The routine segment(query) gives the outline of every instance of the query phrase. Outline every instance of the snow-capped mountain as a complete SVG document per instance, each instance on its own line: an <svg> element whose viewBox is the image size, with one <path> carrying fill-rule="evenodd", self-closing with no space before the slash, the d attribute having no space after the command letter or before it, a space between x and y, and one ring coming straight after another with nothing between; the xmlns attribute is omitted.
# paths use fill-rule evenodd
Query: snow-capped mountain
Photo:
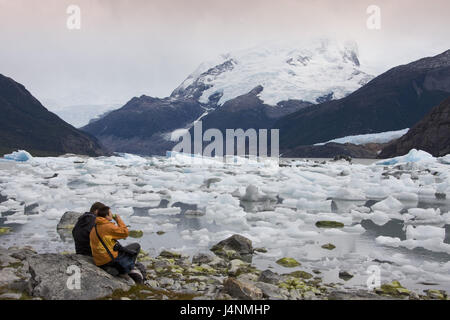
<svg viewBox="0 0 450 320"><path fill-rule="evenodd" d="M321 103L329 100L342 98L359 88L371 80L373 76L363 72L358 57L358 49L357 44L353 42L342 43L327 38L295 43L278 42L226 54L220 56L216 60L204 63L183 82L178 88L174 90L171 96L175 98L193 98L202 103L222 105L227 101L248 93L257 86L262 86L263 90L258 96L265 104L275 106L279 101L300 100L315 103Z"/></svg>
<svg viewBox="0 0 450 320"><path fill-rule="evenodd" d="M214 128L225 132L227 128L255 129L272 128L273 124L280 118L315 104L345 97L370 81L373 77L362 70L358 57L358 49L355 43L341 43L334 40L321 39L296 43L273 43L224 55L213 61L204 63L193 73L167 98L142 97L134 98L123 107L110 113L104 117L82 128L86 131L94 135L106 146L113 151L143 154L164 154L177 142L176 138L191 129L193 124L201 118L203 129Z"/></svg>

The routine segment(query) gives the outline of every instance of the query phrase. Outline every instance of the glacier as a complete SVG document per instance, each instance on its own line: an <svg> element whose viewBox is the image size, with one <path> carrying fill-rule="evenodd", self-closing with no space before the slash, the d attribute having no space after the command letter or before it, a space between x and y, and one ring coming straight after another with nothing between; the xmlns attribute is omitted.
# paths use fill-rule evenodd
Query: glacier
<svg viewBox="0 0 450 320"><path fill-rule="evenodd" d="M326 142L314 144L318 146L320 145L324 145L328 143L339 143L343 144L348 143L360 145L371 143L386 143L392 141L401 137L407 133L409 130L408 128L406 129L377 133L358 135L348 136L331 140Z"/></svg>
<svg viewBox="0 0 450 320"><path fill-rule="evenodd" d="M354 42L348 41L343 43L333 39L321 38L317 39L300 40L288 43L283 41L271 42L251 48L221 55L215 59L201 64L174 92L171 96L176 97L184 95L193 96L197 89L202 95L197 99L203 103L209 103L212 96L219 94L220 98L217 105L221 105L227 101L249 92L257 86L262 85L264 89L259 96L266 104L275 106L278 102L294 99L317 103L324 99L337 99L342 98L369 82L374 77L363 71L358 58L358 45Z"/></svg>

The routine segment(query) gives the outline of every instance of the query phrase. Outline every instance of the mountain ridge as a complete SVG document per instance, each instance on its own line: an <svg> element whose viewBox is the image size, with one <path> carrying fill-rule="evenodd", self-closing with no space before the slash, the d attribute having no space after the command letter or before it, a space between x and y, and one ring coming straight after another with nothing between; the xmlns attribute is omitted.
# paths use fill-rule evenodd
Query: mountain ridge
<svg viewBox="0 0 450 320"><path fill-rule="evenodd" d="M379 156L381 158L385 158L404 155L408 153L413 148L422 150L428 152L436 157L444 156L450 152L450 96L435 107L406 134L400 138L392 142L382 150Z"/></svg>
<svg viewBox="0 0 450 320"><path fill-rule="evenodd" d="M436 56L424 58L410 63L393 68L375 78L359 89L344 98L305 108L284 117L273 126L280 129L280 145L287 149L301 145L307 145L324 142L337 138L352 135L392 131L410 127L422 118L427 112L450 94L450 49Z"/></svg>
<svg viewBox="0 0 450 320"><path fill-rule="evenodd" d="M0 74L0 109L2 116L0 119L0 134L1 140L0 153L4 154L21 149L25 149L34 155L41 156L50 156L71 153L93 156L100 156L110 154L99 143L96 138L75 128L61 119L42 105L23 85L6 76Z"/></svg>

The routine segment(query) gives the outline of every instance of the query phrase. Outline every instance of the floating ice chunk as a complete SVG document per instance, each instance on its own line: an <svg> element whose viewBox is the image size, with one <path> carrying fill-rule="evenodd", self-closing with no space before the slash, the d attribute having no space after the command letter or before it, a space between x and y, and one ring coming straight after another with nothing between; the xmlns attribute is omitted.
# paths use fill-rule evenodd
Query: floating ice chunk
<svg viewBox="0 0 450 320"><path fill-rule="evenodd" d="M4 159L9 160L20 162L25 162L29 160L33 159L32 155L26 151L24 150L18 150L20 151L16 151L10 154L4 155Z"/></svg>
<svg viewBox="0 0 450 320"><path fill-rule="evenodd" d="M406 231L406 235L407 239L424 240L435 238L441 239L443 241L445 238L445 228L441 228L433 226L424 226L420 225L415 227L411 225L409 225Z"/></svg>
<svg viewBox="0 0 450 320"><path fill-rule="evenodd" d="M332 195L334 199L351 200L365 200L366 198L364 192L358 189L355 189L348 186L339 189Z"/></svg>
<svg viewBox="0 0 450 320"><path fill-rule="evenodd" d="M133 214L134 212L133 208L131 207L122 207L124 208L119 208L115 209L115 212L120 215L123 216L129 216Z"/></svg>
<svg viewBox="0 0 450 320"><path fill-rule="evenodd" d="M148 212L149 215L175 215L180 214L181 210L181 208L177 207L173 207L169 208L161 208L149 209Z"/></svg>
<svg viewBox="0 0 450 320"><path fill-rule="evenodd" d="M439 222L441 219L440 213L441 213L439 208L437 209L429 208L425 209L421 208L410 208L412 209L408 209L408 214L409 214L415 217L415 220L426 221L430 221L430 222L434 221Z"/></svg>
<svg viewBox="0 0 450 320"><path fill-rule="evenodd" d="M372 213L365 216L370 220L372 221L377 225L381 226L386 224L390 219L389 215L383 212L379 211L376 211Z"/></svg>
<svg viewBox="0 0 450 320"><path fill-rule="evenodd" d="M411 239L405 240L400 243L401 246L411 250L415 248L421 247L431 251L438 252L444 252L448 254L450 254L450 245L446 243L444 243L441 239L437 238L430 238L432 239L427 239L419 240Z"/></svg>
<svg viewBox="0 0 450 320"><path fill-rule="evenodd" d="M294 199L283 199L282 204L285 207L292 208L296 208L297 206L298 200Z"/></svg>
<svg viewBox="0 0 450 320"><path fill-rule="evenodd" d="M262 200L264 197L259 191L257 187L253 185L249 185L246 189L245 195L240 199L244 201L254 202Z"/></svg>
<svg viewBox="0 0 450 320"><path fill-rule="evenodd" d="M148 193L146 194L142 194L135 196L135 200L140 201L149 201L151 202L156 201L160 201L161 199L160 195L159 195L155 193Z"/></svg>
<svg viewBox="0 0 450 320"><path fill-rule="evenodd" d="M410 202L417 202L419 198L417 193L409 192L401 192L399 193L394 193L393 196L397 199Z"/></svg>
<svg viewBox="0 0 450 320"><path fill-rule="evenodd" d="M373 211L374 210L386 212L398 212L403 208L403 204L392 196L390 196L384 200L377 203L371 207Z"/></svg>
<svg viewBox="0 0 450 320"><path fill-rule="evenodd" d="M343 228L345 229L343 230L349 233L356 234L362 234L366 232L366 229L359 224L356 225Z"/></svg>
<svg viewBox="0 0 450 320"><path fill-rule="evenodd" d="M394 238L392 237L380 236L375 239L375 240L378 244L383 245L394 247L398 247L400 244L401 243L401 239L396 237Z"/></svg>
<svg viewBox="0 0 450 320"><path fill-rule="evenodd" d="M424 151L420 150L413 149L406 155L397 157L380 161L375 164L378 165L394 165L400 163L405 163L426 162L432 162L436 160L432 155Z"/></svg>
<svg viewBox="0 0 450 320"><path fill-rule="evenodd" d="M438 162L442 163L443 164L450 164L450 154L448 154L443 157L438 158Z"/></svg>

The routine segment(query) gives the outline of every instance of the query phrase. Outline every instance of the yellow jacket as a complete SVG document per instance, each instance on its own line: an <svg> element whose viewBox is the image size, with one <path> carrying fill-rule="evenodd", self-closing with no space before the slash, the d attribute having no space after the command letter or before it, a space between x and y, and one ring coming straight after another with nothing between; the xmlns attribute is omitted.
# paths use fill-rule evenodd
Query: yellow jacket
<svg viewBox="0 0 450 320"><path fill-rule="evenodd" d="M98 232L103 241L106 245L110 251L112 255L116 258L119 252L113 250L117 240L127 238L129 233L128 229L124 222L118 217L116 221L117 225L113 222L106 219L102 217L97 217L95 222L96 222ZM96 231L94 226L90 233L90 244L94 261L97 266L101 266L108 263L112 260L110 256L102 244L97 236Z"/></svg>

